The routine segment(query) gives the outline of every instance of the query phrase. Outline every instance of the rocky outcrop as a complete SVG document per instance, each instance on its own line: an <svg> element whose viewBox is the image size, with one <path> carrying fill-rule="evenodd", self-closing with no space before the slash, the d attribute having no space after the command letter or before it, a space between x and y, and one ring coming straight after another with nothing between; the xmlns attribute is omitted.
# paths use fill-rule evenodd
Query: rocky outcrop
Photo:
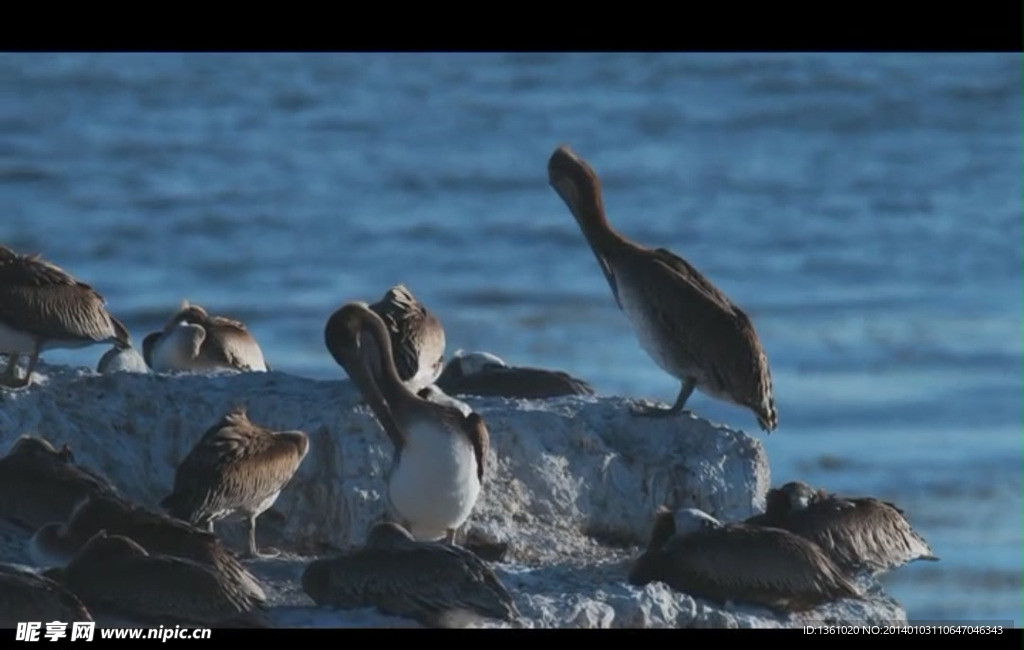
<svg viewBox="0 0 1024 650"><path fill-rule="evenodd" d="M765 626L803 624L762 610L722 609L654 584L642 589L625 584L627 565L649 534L652 513L658 505L699 508L722 520L739 520L762 510L770 479L767 456L759 439L688 415L667 419L635 418L629 414L629 400L610 397L574 396L547 400L465 399L485 420L491 435L486 484L468 527L488 538L509 543L510 552L498 569L530 625L549 627L664 626ZM305 559L362 542L369 525L384 513L385 476L391 457L389 442L349 381L314 381L277 372L207 375L168 375L119 372L99 375L87 370L40 366L38 383L21 391L0 392L0 447L4 452L19 435L30 432L71 447L78 462L102 472L136 502L153 507L172 489L175 467L205 430L234 405L245 404L253 422L276 429L299 429L310 435L310 452L273 509L259 520L260 541L288 552L287 559L257 562L253 568L269 583L281 625L387 624L370 616L315 610L296 585ZM865 602L829 605L807 615L832 620L903 620L902 609L880 593ZM28 562L16 534L0 534L0 560ZM238 543L239 526L217 528L229 542Z"/></svg>

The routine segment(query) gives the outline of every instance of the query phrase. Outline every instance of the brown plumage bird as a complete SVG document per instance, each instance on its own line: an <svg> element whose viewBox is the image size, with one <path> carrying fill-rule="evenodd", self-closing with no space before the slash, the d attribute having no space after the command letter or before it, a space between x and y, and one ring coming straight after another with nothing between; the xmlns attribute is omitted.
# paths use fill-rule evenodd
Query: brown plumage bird
<svg viewBox="0 0 1024 650"><path fill-rule="evenodd" d="M751 409L763 430L771 433L778 424L768 360L749 317L692 265L666 249L652 249L632 242L613 229L605 216L598 176L588 164L567 146L562 145L553 153L548 162L549 182L571 211L598 260L619 307L627 317L637 334L641 346L664 371L680 380L682 388L671 408L648 407L634 410L634 414L646 416L670 416L681 412L695 387L710 396Z"/></svg>
<svg viewBox="0 0 1024 650"><path fill-rule="evenodd" d="M275 432L250 422L243 407L237 407L207 431L177 469L173 492L160 503L173 516L213 532L214 521L235 514L243 515L249 524L248 553L250 557L272 557L279 553L273 549L261 554L257 549L255 538L256 518L274 504L280 492L295 474L309 448L308 436L302 431Z"/></svg>
<svg viewBox="0 0 1024 650"><path fill-rule="evenodd" d="M521 366L509 366L501 359L492 354L484 352L463 353L460 349L447 364L435 384L446 393L453 395L497 396L510 398L539 399L571 395L592 395L596 392L588 383L561 371Z"/></svg>
<svg viewBox="0 0 1024 650"><path fill-rule="evenodd" d="M66 444L59 451L48 441L42 438L24 435L17 440L6 455L0 459L0 516L30 532L34 532L44 524L65 521L79 502L88 495L121 498L116 488L100 475L75 463L73 454Z"/></svg>
<svg viewBox="0 0 1024 650"><path fill-rule="evenodd" d="M111 341L120 349L131 347L131 339L125 326L107 311L104 298L90 286L77 280L65 271L37 255L21 255L5 245L0 245L0 354L7 355L7 366L0 380L0 385L15 388L28 386L42 350L61 348L77 348ZM30 357L24 377L18 378L18 361L21 356Z"/></svg>
<svg viewBox="0 0 1024 650"><path fill-rule="evenodd" d="M719 602L743 602L767 607L777 611L804 611L837 599L860 597L860 591L817 545L787 531L740 524L723 524L698 509L686 509L675 512L663 508L658 511L648 550L638 558L629 575L629 582L634 585L645 585L653 581L665 582L671 588L693 596Z"/></svg>
<svg viewBox="0 0 1024 650"><path fill-rule="evenodd" d="M912 528L903 511L891 503L868 497L846 498L815 489L803 482L791 482L769 491L766 513L747 519L748 524L784 529L816 543L842 568L850 574L865 572L872 575L891 570L916 560L938 561L928 543Z"/></svg>
<svg viewBox="0 0 1024 650"><path fill-rule="evenodd" d="M60 621L67 623L93 621L92 617L81 601L65 587L52 580L21 567L0 563L0 628L13 629L20 623L33 621L40 622Z"/></svg>
<svg viewBox="0 0 1024 650"><path fill-rule="evenodd" d="M365 546L338 557L317 560L308 565L302 577L303 590L319 605L347 609L374 607L384 614L414 619L427 627L454 627L474 619L492 619L509 622L515 621L519 616L512 597L491 569L470 551L444 543L415 541L409 532L394 522L381 522L372 527Z"/></svg>
<svg viewBox="0 0 1024 650"><path fill-rule="evenodd" d="M146 622L164 624L175 623L208 627L269 627L262 602L236 583L191 560L149 553L144 548L127 537L108 534L103 530L91 539L65 567L48 569L44 575L62 584L74 592L94 614L106 613Z"/></svg>
<svg viewBox="0 0 1024 650"><path fill-rule="evenodd" d="M440 320L421 303L417 300L406 286L400 284L390 288L379 301L368 306L383 320L389 334L395 364L402 381L414 392L433 384L442 371L445 345L445 334ZM376 378L382 373L376 344L372 336L367 335L362 343L368 350L368 358Z"/></svg>
<svg viewBox="0 0 1024 650"><path fill-rule="evenodd" d="M435 403L416 394L400 378L393 357L389 334L383 321L366 304L354 302L345 305L331 316L325 328L325 343L334 359L341 365L361 392L394 446L393 462L388 477L388 501L393 514L417 540L432 541L445 537L452 542L457 528L467 520L478 498L485 475L484 469L489 445L489 435L483 420L479 415L453 403ZM377 356L382 373L375 377L370 359L371 355ZM369 336L374 338L376 346L369 350L363 343Z"/></svg>
<svg viewBox="0 0 1024 650"><path fill-rule="evenodd" d="M177 371L189 371L208 372L223 370L256 371L260 372L269 370L260 347L251 333L242 322L221 316L211 316L201 306L184 301L179 311L169 319L163 330L147 335L143 341L143 356L147 364L156 372Z"/></svg>
<svg viewBox="0 0 1024 650"><path fill-rule="evenodd" d="M130 538L151 554L165 555L187 559L203 565L218 573L222 579L235 582L240 590L247 592L256 600L265 600L266 596L258 581L235 557L215 535L199 529L188 523L120 500L102 496L85 497L65 523L51 523L40 528L31 539L29 549L33 562L41 566L64 565L97 533L104 530L110 535L120 535Z"/></svg>

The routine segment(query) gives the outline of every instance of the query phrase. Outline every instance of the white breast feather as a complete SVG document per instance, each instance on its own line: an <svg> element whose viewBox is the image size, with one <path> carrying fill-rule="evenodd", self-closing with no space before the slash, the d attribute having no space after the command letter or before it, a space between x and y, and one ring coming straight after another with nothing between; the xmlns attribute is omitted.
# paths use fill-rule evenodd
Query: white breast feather
<svg viewBox="0 0 1024 650"><path fill-rule="evenodd" d="M419 540L436 540L442 538L449 528L457 528L467 519L477 499L480 489L475 454L471 443L464 435L448 433L432 422L415 425L408 429L409 436L399 463L391 473L389 484L389 499L396 515L410 524L410 532Z"/></svg>

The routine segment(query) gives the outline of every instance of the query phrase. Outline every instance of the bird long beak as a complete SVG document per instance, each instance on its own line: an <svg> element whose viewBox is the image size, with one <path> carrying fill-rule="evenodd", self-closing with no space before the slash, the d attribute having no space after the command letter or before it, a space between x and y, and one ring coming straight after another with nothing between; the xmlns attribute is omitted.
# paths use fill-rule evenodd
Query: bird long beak
<svg viewBox="0 0 1024 650"><path fill-rule="evenodd" d="M370 368L366 353L366 348L360 345L354 350L346 350L342 355L342 364L350 378L359 390L369 405L383 429L396 447L400 447L405 439L396 423L392 410Z"/></svg>

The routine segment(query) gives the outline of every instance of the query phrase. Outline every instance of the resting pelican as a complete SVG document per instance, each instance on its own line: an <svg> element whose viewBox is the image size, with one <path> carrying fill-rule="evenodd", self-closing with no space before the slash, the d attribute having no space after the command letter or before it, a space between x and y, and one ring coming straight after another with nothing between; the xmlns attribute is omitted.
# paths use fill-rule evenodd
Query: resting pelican
<svg viewBox="0 0 1024 650"><path fill-rule="evenodd" d="M150 553L129 538L100 531L91 539L65 567L48 569L43 574L72 590L96 614L103 612L143 621L164 624L171 622L209 627L269 627L262 602L237 584L205 566L185 559Z"/></svg>
<svg viewBox="0 0 1024 650"><path fill-rule="evenodd" d="M148 553L184 558L206 566L218 573L225 579L236 582L240 589L249 592L256 600L265 600L266 596L259 583L222 543L216 536L172 517L105 496L87 496L75 509L65 523L50 523L40 528L30 540L29 551L34 562L41 566L65 565L93 537L103 529L109 534L128 537L144 548Z"/></svg>
<svg viewBox="0 0 1024 650"><path fill-rule="evenodd" d="M537 399L571 395L592 395L596 392L589 384L564 372L533 367L509 366L501 359L492 354L484 352L463 353L460 349L446 366L437 381L437 386L449 394L460 395L497 396L512 398Z"/></svg>
<svg viewBox="0 0 1024 650"><path fill-rule="evenodd" d="M222 370L256 371L261 372L269 370L260 347L251 333L241 322L221 316L211 316L200 306L184 301L180 309L167 323L162 331L149 334L143 341L143 356L152 369L157 372L176 371L189 371L208 372Z"/></svg>
<svg viewBox="0 0 1024 650"><path fill-rule="evenodd" d="M271 549L264 553L258 551L255 538L256 518L273 505L283 488L291 480L308 451L309 445L308 436L302 431L275 432L252 423L243 407L236 407L207 431L177 469L173 493L160 503L173 516L213 532L214 521L236 514L245 516L248 523L248 556L253 557L272 557L278 555L278 551Z"/></svg>
<svg viewBox="0 0 1024 650"><path fill-rule="evenodd" d="M43 623L57 621L68 623L93 621L92 617L79 599L66 588L54 581L22 567L0 563L0 628L15 629L19 623L34 621Z"/></svg>
<svg viewBox="0 0 1024 650"><path fill-rule="evenodd" d="M605 216L598 176L588 164L567 146L562 145L553 153L548 162L549 182L571 211L598 260L618 305L628 318L638 336L640 345L663 370L681 381L681 390L671 408L647 407L633 410L637 416L670 416L681 412L694 389L751 410L762 429L770 433L778 425L768 361L750 319L691 264L665 249L653 249L633 243L613 229Z"/></svg>
<svg viewBox="0 0 1024 650"><path fill-rule="evenodd" d="M653 581L663 582L673 589L698 597L720 602L736 601L765 606L775 610L803 611L841 598L860 598L860 592L818 546L787 531L738 523L725 525L700 510L689 508L674 513L662 507L656 515L655 524L647 551L639 557L629 575L630 584L643 585Z"/></svg>
<svg viewBox="0 0 1024 650"><path fill-rule="evenodd" d="M131 348L131 338L125 326L107 311L104 298L90 286L79 281L60 268L36 255L21 255L5 245L0 245L0 353L7 357L6 371L0 379L0 385L15 388L26 387L30 382L41 352L48 349L83 347L99 343L112 342L119 349ZM24 377L17 378L18 362L20 356L30 357Z"/></svg>
<svg viewBox="0 0 1024 650"><path fill-rule="evenodd" d="M849 573L867 572L874 575L897 568L914 560L938 561L927 542L912 528L903 511L893 504L869 497L847 498L825 493L802 482L791 482L769 491L766 513L748 519L746 523L784 529L816 543L842 568Z"/></svg>
<svg viewBox="0 0 1024 650"><path fill-rule="evenodd" d="M415 394L400 378L392 354L391 342L384 322L364 303L348 303L332 315L325 328L325 342L332 356L346 371L372 409L394 447L393 463L388 478L388 497L391 508L401 523L418 540L454 539L455 530L467 520L475 504L484 481L484 469L489 443L488 430L478 413L464 414L457 405L432 402ZM377 353L382 370L379 378L374 376L368 353ZM375 339L376 349L368 351L362 345L366 332Z"/></svg>
<svg viewBox="0 0 1024 650"><path fill-rule="evenodd" d="M465 618L494 619L511 623L520 617L511 596L491 569L470 551L444 543L415 541L409 532L394 522L380 522L371 529L365 546L338 557L317 560L308 565L302 577L303 590L319 605L348 609L375 607L383 614L411 618L428 627L458 626Z"/></svg>
<svg viewBox="0 0 1024 650"><path fill-rule="evenodd" d="M13 445L7 455L0 459L0 516L32 533L47 523L64 521L83 498L94 495L120 499L118 491L111 483L97 473L76 464L71 450L65 444L59 451L45 438L23 435Z"/></svg>

